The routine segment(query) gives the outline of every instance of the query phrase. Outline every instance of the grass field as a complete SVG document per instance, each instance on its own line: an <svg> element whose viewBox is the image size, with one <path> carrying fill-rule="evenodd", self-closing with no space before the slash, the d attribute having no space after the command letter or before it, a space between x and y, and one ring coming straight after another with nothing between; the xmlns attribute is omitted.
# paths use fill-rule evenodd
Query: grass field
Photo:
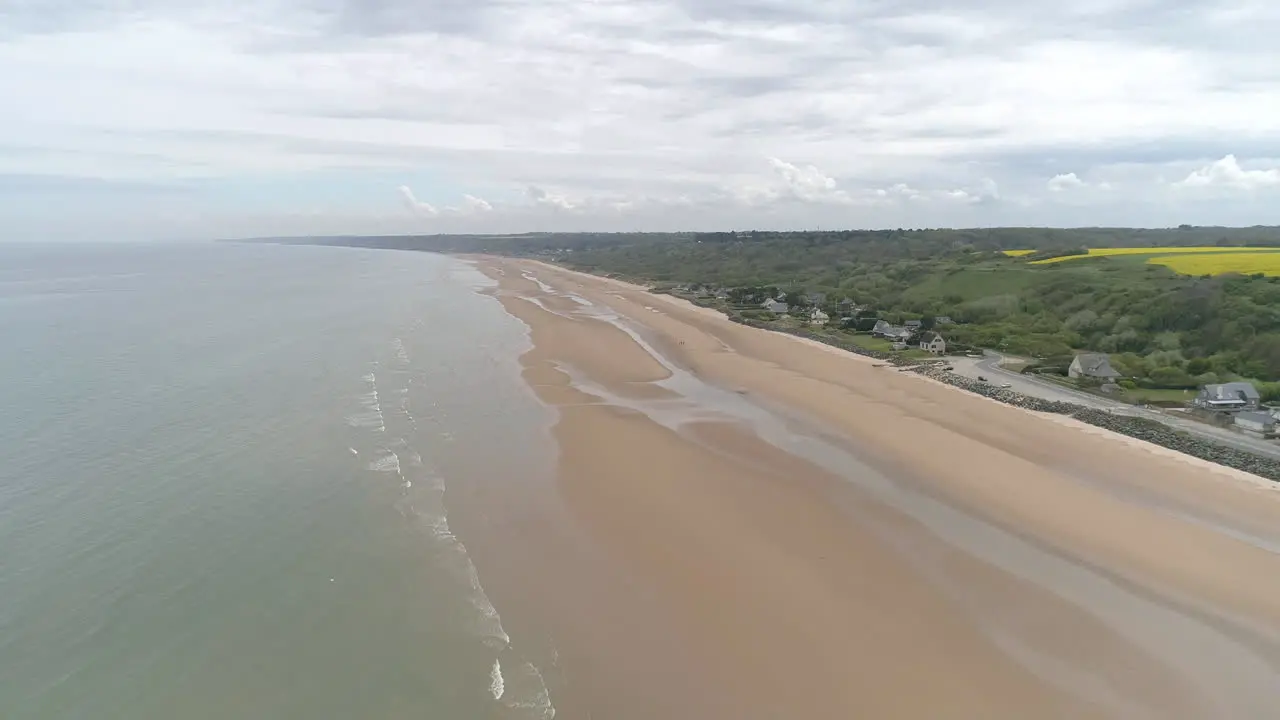
<svg viewBox="0 0 1280 720"><path fill-rule="evenodd" d="M1074 255L1031 261L1029 265L1046 265L1098 257L1122 257L1167 267L1175 272L1186 275L1218 275L1228 273L1255 274L1260 273L1271 276L1280 276L1280 248L1201 246L1197 247L1165 247L1103 248L1090 249L1087 255ZM1004 251L1007 256L1018 257L1028 254L1028 251Z"/></svg>
<svg viewBox="0 0 1280 720"><path fill-rule="evenodd" d="M1185 403L1195 398L1196 391L1177 389L1140 389L1126 390L1121 394L1121 399L1134 404L1148 404L1177 405Z"/></svg>
<svg viewBox="0 0 1280 720"><path fill-rule="evenodd" d="M848 337L853 344L869 350L888 352L892 350L892 343L885 339L863 334L855 334Z"/></svg>

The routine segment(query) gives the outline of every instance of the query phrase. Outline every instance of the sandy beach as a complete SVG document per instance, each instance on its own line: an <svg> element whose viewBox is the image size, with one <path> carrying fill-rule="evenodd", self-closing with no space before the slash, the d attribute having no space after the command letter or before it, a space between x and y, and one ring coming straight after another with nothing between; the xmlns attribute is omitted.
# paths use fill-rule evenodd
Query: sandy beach
<svg viewBox="0 0 1280 720"><path fill-rule="evenodd" d="M528 261L479 257L472 261L499 286L489 292L528 327L533 347L521 359L525 381L557 413L558 472L555 489L573 528L529 529L527 541L544 580L525 593L554 635L563 669L558 718L1274 718L1280 705L1280 493L1264 481L1120 436L997 403L821 345L733 324L719 314L627 284Z"/></svg>

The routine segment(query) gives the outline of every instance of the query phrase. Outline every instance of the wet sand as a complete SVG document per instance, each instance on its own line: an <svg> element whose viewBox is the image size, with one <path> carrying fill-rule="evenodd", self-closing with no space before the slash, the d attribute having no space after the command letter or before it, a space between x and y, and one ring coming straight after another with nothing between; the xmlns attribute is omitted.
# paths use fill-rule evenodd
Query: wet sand
<svg viewBox="0 0 1280 720"><path fill-rule="evenodd" d="M555 488L570 527L524 526L520 542L532 562L521 597L553 636L561 679L554 689L559 718L998 718L1263 718L1280 708L1280 495L1266 482L1116 435L1003 405L817 344L733 324L715 313L625 284L527 261L485 258L476 265L499 284L493 296L529 326L533 347L521 360L525 379L542 400L558 409L559 468Z"/></svg>

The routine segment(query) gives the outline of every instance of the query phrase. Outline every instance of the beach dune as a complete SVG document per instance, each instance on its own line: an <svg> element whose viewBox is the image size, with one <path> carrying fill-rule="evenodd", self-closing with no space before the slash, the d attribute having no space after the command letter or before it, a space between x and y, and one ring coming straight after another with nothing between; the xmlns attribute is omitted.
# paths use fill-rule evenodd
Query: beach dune
<svg viewBox="0 0 1280 720"><path fill-rule="evenodd" d="M559 412L553 433L560 449L556 491L577 534L549 533L542 555L550 579L531 594L560 651L564 678L557 697L558 717L657 718L1263 718L1280 708L1280 496L1265 482L1132 440L1004 405L812 343L740 326L712 312L629 285L529 261L479 257L476 265L499 284L490 293L529 327L532 347L521 360L529 387Z"/></svg>

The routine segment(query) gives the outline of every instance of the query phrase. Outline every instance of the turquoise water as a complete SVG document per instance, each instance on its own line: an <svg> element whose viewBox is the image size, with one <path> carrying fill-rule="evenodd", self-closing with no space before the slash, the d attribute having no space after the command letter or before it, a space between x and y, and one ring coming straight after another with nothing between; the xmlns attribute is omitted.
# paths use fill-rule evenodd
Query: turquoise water
<svg viewBox="0 0 1280 720"><path fill-rule="evenodd" d="M476 290L484 278L456 260L431 255L336 248L221 245L0 246L0 711L5 719L84 718L546 718L554 714L543 680L546 654L504 626L475 566L447 519L448 497L469 482L518 484L547 464L544 411L519 380L516 359L527 343L523 327Z"/></svg>

